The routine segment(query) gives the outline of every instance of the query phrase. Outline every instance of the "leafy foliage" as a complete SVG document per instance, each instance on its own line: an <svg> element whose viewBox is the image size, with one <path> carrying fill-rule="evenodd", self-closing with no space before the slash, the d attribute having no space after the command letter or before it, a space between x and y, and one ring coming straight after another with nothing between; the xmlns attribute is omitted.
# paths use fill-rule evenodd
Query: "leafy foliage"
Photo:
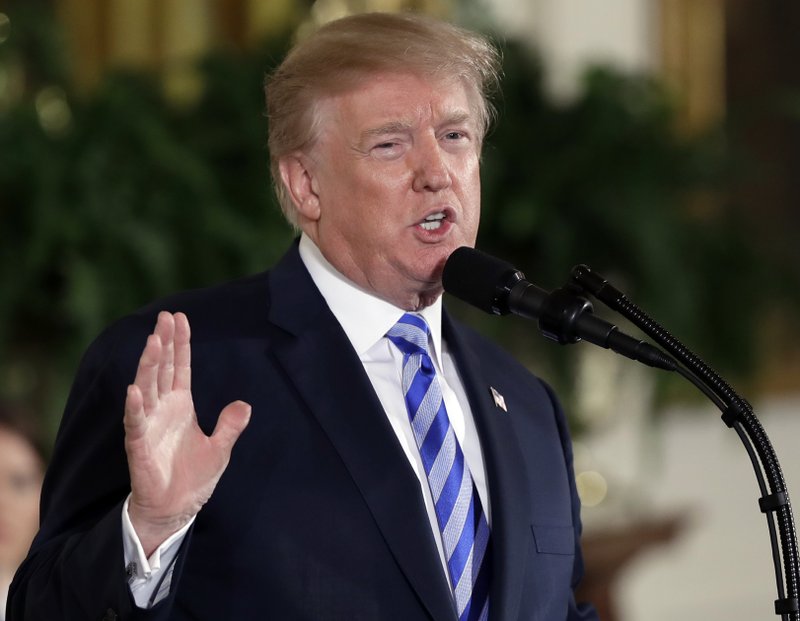
<svg viewBox="0 0 800 621"><path fill-rule="evenodd" d="M162 95L157 76L110 74L97 91L82 99L65 88L63 97L71 118L68 125L52 130L43 118L39 93L28 93L0 115L0 211L3 223L0 232L0 389L4 394L33 400L37 410L55 411L81 351L106 324L150 300L177 289L196 287L266 269L285 249L293 235L280 213L270 186L261 82L272 61L281 55L280 43L248 58L220 54L203 62L204 94L190 107L175 106Z"/></svg>
<svg viewBox="0 0 800 621"><path fill-rule="evenodd" d="M285 250L293 234L283 220L270 189L262 85L264 75L285 52L286 40L275 41L249 56L218 53L201 62L204 93L192 106L178 105L163 96L158 75L114 74L86 97L74 93L67 78L54 32L36 11L29 20L14 14L12 37L0 47L0 72L24 74L24 87L18 96L0 94L0 397L22 400L54 422L81 351L106 324L146 302L174 290L200 286L265 269ZM505 78L498 125L486 144L483 167L484 213L479 245L527 269L530 279L549 289L562 285L574 263L584 262L608 276L645 308L658 310L658 319L723 368L742 370L751 359L756 305L733 300L746 290L765 287L765 260L754 255L734 211L717 201L718 209L701 218L686 209L685 199L700 189L719 191L727 181L727 155L721 135L689 141L676 136L671 99L655 81L600 68L588 75L581 97L567 105L554 102L543 92L540 66L521 46L509 44L505 52ZM563 386L570 384L562 350L543 345L531 324L471 317L529 361L560 369ZM61 123L49 122L43 92L55 102Z"/></svg>
<svg viewBox="0 0 800 621"><path fill-rule="evenodd" d="M509 43L504 50L505 78L497 128L488 139L483 162L483 217L478 245L513 262L538 284L549 290L566 284L572 266L583 262L608 279L723 373L745 374L754 368L754 348L760 305L772 304L785 288L771 277L771 259L748 240L747 223L725 194L733 174L733 159L721 128L693 138L683 137L675 130L677 117L673 97L657 80L600 67L587 71L580 95L573 102L555 102L543 89L542 70L533 54L519 44ZM532 365L550 365L564 388L570 384L574 351L555 351L543 343L533 325L494 326L493 332ZM762 295L741 299L746 290L759 290Z"/></svg>

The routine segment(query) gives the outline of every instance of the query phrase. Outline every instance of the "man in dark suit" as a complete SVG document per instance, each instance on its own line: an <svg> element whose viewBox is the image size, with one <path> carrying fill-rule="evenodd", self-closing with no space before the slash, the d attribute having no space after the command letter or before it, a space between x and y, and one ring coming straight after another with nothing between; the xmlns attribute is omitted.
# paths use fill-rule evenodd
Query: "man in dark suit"
<svg viewBox="0 0 800 621"><path fill-rule="evenodd" d="M592 607L577 605L572 594L581 574L579 508L564 417L549 389L505 353L448 317L441 307L441 270L452 250L475 242L480 204L479 155L489 116L486 94L496 77L497 54L483 38L440 22L412 16L361 15L331 23L294 49L267 84L273 174L287 219L303 234L278 265L267 273L210 289L179 294L147 307L106 330L87 352L69 398L43 494L41 530L9 594L9 620L68 619L506 620L594 619Z"/></svg>

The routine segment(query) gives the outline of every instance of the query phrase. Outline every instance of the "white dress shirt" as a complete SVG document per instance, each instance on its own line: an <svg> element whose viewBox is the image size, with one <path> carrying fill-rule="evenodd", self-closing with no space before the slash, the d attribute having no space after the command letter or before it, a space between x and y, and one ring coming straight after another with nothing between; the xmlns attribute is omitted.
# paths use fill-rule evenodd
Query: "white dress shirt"
<svg viewBox="0 0 800 621"><path fill-rule="evenodd" d="M432 532L438 549L443 570L447 576L446 558L430 489L408 416L401 384L403 354L385 335L405 311L364 290L338 272L325 258L310 238L302 234L299 246L300 256L315 283L358 355L381 403L395 435L419 481ZM435 303L418 312L428 323L431 333L430 352L441 387L446 409L455 434L462 449L487 518L491 525L491 515L484 460L475 424L462 382L446 344L442 339L441 322L442 303L440 297ZM147 559L128 518L126 501L123 517L123 540L130 587L137 605L147 607L150 600L157 602L168 593L168 575L159 587L161 569L172 572L172 562L189 525L173 535ZM159 592L153 597L156 587Z"/></svg>

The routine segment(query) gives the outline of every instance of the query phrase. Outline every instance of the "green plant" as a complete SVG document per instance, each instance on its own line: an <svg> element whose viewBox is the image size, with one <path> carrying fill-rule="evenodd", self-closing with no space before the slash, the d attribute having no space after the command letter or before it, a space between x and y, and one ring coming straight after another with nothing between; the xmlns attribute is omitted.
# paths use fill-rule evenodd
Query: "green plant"
<svg viewBox="0 0 800 621"><path fill-rule="evenodd" d="M200 64L205 90L196 103L181 107L164 98L156 75L113 74L88 96L79 98L62 78L32 68L27 72L41 76L36 86L0 113L0 212L3 218L0 233L0 391L55 419L81 351L106 324L150 300L174 290L201 286L266 269L285 249L293 235L275 203L269 180L262 84L264 73L281 53L281 42L248 57L218 54ZM47 96L62 114L55 121L47 116ZM23 50L27 41L16 41Z"/></svg>
<svg viewBox="0 0 800 621"><path fill-rule="evenodd" d="M505 75L497 128L488 138L483 163L483 218L478 245L513 262L539 285L550 290L566 283L572 266L583 262L607 277L722 372L742 377L754 368L759 313L780 294L781 288L771 277L771 258L748 240L747 222L725 195L733 174L733 158L721 128L691 139L677 133L674 97L655 79L600 67L588 71L578 98L559 104L544 92L541 68L533 54L520 44L508 43L504 50ZM533 324L514 321L505 326L472 314L532 365L547 366L563 389L570 387L574 352L544 345ZM757 289L763 294L742 299L743 294ZM689 208L698 203L706 209Z"/></svg>
<svg viewBox="0 0 800 621"><path fill-rule="evenodd" d="M204 92L192 105L178 105L163 96L158 75L113 74L89 95L76 95L67 78L55 32L41 10L15 14L10 39L0 46L0 75L22 74L24 89L0 93L0 396L23 401L54 423L81 352L103 326L152 299L178 289L201 286L265 269L284 251L293 235L281 216L270 187L262 89L263 76L284 53L287 39L277 40L250 54L213 53L199 65ZM509 44L505 50L505 77L498 125L486 143L483 166L483 221L478 245L519 265L536 284L552 289L564 283L573 264L584 262L608 276L684 340L722 370L744 372L753 358L758 302L771 303L780 287L769 287L767 259L748 243L737 212L718 198L716 211L700 216L686 209L686 198L702 190L723 198L729 174L729 158L721 132L690 141L676 136L671 99L657 81L600 68L588 74L581 96L569 104L557 104L543 91L540 65L521 45ZM571 351L546 345L529 322L494 319L460 308L471 320L503 341L532 366L550 366L550 374L568 395ZM767 292L741 303L742 294L755 289Z"/></svg>

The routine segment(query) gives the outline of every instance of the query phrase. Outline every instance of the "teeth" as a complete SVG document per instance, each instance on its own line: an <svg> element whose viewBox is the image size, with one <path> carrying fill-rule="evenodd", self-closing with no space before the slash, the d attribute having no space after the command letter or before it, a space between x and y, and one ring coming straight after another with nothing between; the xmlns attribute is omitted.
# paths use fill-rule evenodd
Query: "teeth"
<svg viewBox="0 0 800 621"><path fill-rule="evenodd" d="M435 230L441 227L444 220L445 220L446 216L444 212L436 212L426 217L419 225L424 229L430 231Z"/></svg>

